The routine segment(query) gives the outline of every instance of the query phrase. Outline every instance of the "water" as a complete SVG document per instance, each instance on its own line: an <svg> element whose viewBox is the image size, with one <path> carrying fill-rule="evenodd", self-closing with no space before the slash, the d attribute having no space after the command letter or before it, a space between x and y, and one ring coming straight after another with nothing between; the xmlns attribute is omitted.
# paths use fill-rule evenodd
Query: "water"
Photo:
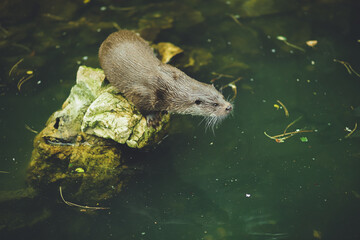
<svg viewBox="0 0 360 240"><path fill-rule="evenodd" d="M3 15L0 26L10 33L2 32L0 119L1 134L0 151L0 170L10 173L0 173L0 189L4 198L5 192L26 187L26 171L31 155L34 134L25 128L25 124L36 130L41 130L49 116L61 106L74 82L79 63L98 68L96 56L99 43L116 28L93 23L114 22L125 28L138 28L140 20L158 13L164 19L176 12L172 26L161 30L155 41L169 41L189 51L194 48L204 48L212 54L212 59L206 66L184 68L180 57L173 62L190 75L206 83L212 78L211 71L243 78L237 84L238 94L234 103L234 113L212 132L205 130L198 117L174 116L172 122L189 126L185 131L173 133L154 150L144 154L143 171L135 176L124 192L109 202L110 210L88 214L65 205L58 195L44 195L35 200L14 200L0 206L2 213L11 208L14 214L6 219L16 219L13 224L17 229L0 231L1 239L29 238L48 239L296 239L359 239L359 166L359 136L356 131L351 138L344 138L346 127L353 129L359 118L352 109L360 105L360 79L355 73L349 74L346 67L332 59L338 59L349 63L355 71L360 72L359 57L359 4L355 1L305 1L289 6L275 6L271 14L247 18L239 18L240 26L228 14L245 14L240 6L244 1L188 1L176 8L170 3L155 2L151 5L146 1L102 2L55 4L55 9L43 1L36 1L12 16ZM299 117L303 117L288 130L307 128L315 131L296 135L280 143L266 137L264 131L272 136L283 133L285 127ZM34 77L22 85L20 93L15 86L22 75L15 74L8 78L9 69L23 57L17 71L34 70ZM279 35L287 37L288 42L305 48L303 52L276 39ZM283 102L289 111L289 118L285 117L283 109L276 110L277 99ZM314 48L307 47L304 42L312 39L319 40ZM87 18L78 28L68 21L77 21L82 17ZM218 88L232 79L222 78L216 82ZM45 13L61 16L61 20L50 19ZM232 92L225 88L225 97L232 97ZM307 137L308 142L301 142L300 136ZM11 8L4 4L6 11L11 12ZM133 10L118 9L131 6Z"/></svg>

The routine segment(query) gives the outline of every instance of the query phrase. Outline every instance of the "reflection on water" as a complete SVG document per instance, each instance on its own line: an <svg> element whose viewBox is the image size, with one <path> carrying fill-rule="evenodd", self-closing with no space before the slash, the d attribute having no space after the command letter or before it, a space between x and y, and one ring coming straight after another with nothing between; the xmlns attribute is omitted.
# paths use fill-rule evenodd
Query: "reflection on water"
<svg viewBox="0 0 360 240"><path fill-rule="evenodd" d="M22 239L26 238L51 239L203 239L207 240L270 239L359 239L358 223L360 219L359 198L359 130L345 138L359 120L360 94L360 78L338 61L347 62L355 72L360 72L359 57L359 1L325 0L291 2L283 0L266 1L256 0L212 1L119 1L27 1L17 0L0 2L0 131L0 233L1 239ZM31 155L34 132L27 129L40 131L51 114L61 107L74 83L77 67L82 64L98 68L97 52L99 45L107 35L120 28L136 29L146 39L155 43L170 42L184 50L169 62L205 83L214 78L214 73L233 77L218 77L214 84L218 89L241 77L236 83L237 96L234 102L234 113L212 132L206 132L200 118L187 116L172 116L173 133L152 151L140 153L136 160L142 162L141 171L121 194L105 203L111 210L83 212L63 204L57 189L34 196L26 187L26 171ZM289 128L289 132L299 129L310 129L314 132L295 135L280 144L266 137L264 131L272 136L283 133L285 127L300 117L302 118ZM277 101L281 101L289 111L289 117L285 116ZM231 98L234 92L228 87L223 90L225 96ZM308 40L318 40L315 46L305 45ZM302 142L300 137L306 137L308 141Z"/></svg>

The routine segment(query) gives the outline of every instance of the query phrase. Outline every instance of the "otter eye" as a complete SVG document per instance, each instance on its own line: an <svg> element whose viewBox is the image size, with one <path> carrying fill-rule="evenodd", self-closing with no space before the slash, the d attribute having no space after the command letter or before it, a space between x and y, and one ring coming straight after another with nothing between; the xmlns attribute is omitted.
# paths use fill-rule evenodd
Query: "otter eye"
<svg viewBox="0 0 360 240"><path fill-rule="evenodd" d="M200 100L196 100L195 103L197 105L199 105L203 102Z"/></svg>
<svg viewBox="0 0 360 240"><path fill-rule="evenodd" d="M213 103L214 108L215 107L218 107L220 105L217 103Z"/></svg>

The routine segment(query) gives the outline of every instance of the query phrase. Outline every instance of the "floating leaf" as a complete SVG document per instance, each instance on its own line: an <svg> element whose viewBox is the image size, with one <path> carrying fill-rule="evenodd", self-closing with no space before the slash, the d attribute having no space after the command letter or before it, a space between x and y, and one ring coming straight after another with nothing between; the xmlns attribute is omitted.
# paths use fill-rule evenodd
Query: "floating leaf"
<svg viewBox="0 0 360 240"><path fill-rule="evenodd" d="M81 173L85 172L83 168L76 168L75 171L79 173Z"/></svg>
<svg viewBox="0 0 360 240"><path fill-rule="evenodd" d="M308 138L306 137L300 137L301 142L308 142Z"/></svg>
<svg viewBox="0 0 360 240"><path fill-rule="evenodd" d="M184 51L180 48L171 43L167 42L161 42L156 45L155 46L162 58L161 61L164 63L168 63L171 59L174 56Z"/></svg>
<svg viewBox="0 0 360 240"><path fill-rule="evenodd" d="M321 239L321 234L322 236L321 232L317 230L313 230L313 237L317 239Z"/></svg>
<svg viewBox="0 0 360 240"><path fill-rule="evenodd" d="M287 41L287 38L283 36L277 36L276 38L281 41Z"/></svg>
<svg viewBox="0 0 360 240"><path fill-rule="evenodd" d="M317 45L318 41L316 40L308 40L310 41L306 41L306 44L310 47L315 47L313 46Z"/></svg>

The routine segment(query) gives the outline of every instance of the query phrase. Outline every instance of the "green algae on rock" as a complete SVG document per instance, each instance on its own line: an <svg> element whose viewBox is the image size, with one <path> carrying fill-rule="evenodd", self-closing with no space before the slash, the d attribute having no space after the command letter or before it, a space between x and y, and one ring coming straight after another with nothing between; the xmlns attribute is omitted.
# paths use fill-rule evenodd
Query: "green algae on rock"
<svg viewBox="0 0 360 240"><path fill-rule="evenodd" d="M57 189L60 185L64 190L64 194L81 203L92 204L108 199L121 190L130 177L127 160L122 158L122 152L126 147L135 148L141 148L159 142L165 134L166 126L169 120L169 115L165 115L157 128L148 127L145 118L136 110L135 106L117 93L116 89L108 84L102 70L82 66L78 69L76 84L71 90L70 94L64 103L61 110L55 112L48 120L44 129L34 138L34 148L30 164L28 168L28 174L27 178L30 185L38 189Z"/></svg>
<svg viewBox="0 0 360 240"><path fill-rule="evenodd" d="M71 198L81 202L92 203L107 199L121 191L122 187L128 179L122 175L127 168L121 156L121 151L115 142L108 140L85 134L80 134L70 139L62 140L50 138L51 134L55 129L50 126L37 135L34 141L34 149L28 171L27 179L32 187L42 190L55 187L62 186L68 194L71 193ZM85 172L79 172L75 170L81 167Z"/></svg>

